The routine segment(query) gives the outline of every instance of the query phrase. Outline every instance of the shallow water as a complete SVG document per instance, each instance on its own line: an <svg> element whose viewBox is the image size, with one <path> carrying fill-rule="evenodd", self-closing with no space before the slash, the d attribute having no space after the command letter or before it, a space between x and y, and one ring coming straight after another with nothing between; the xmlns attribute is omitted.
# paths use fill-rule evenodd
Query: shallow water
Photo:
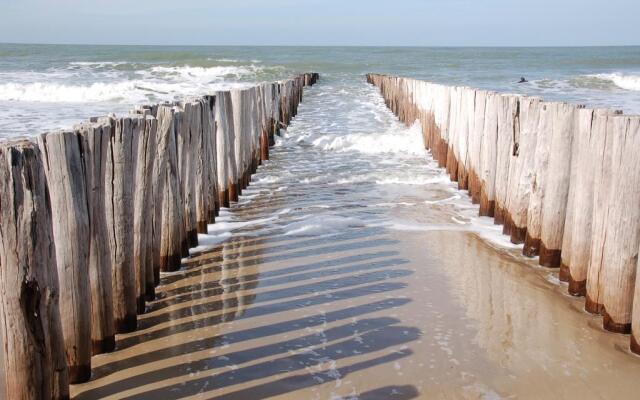
<svg viewBox="0 0 640 400"><path fill-rule="evenodd" d="M92 382L71 388L77 399L119 398L140 399L214 398L219 399L369 399L630 398L637 393L640 359L627 352L628 337L603 332L600 320L582 312L582 301L566 296L555 271L537 267L534 262L519 257L519 246L509 246L489 219L475 217L477 210L465 193L457 191L422 148L419 127L404 128L386 108L374 88L348 74L332 74L307 91L298 116L271 151L271 160L262 165L238 204L224 211L179 272L164 275L158 298L139 319L139 331L118 337L118 352L95 357Z"/></svg>

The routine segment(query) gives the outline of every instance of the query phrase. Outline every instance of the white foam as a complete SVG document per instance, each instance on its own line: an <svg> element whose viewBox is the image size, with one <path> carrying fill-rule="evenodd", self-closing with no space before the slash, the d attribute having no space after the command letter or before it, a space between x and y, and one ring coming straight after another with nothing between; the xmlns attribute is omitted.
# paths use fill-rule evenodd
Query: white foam
<svg viewBox="0 0 640 400"><path fill-rule="evenodd" d="M362 222L358 219L336 215L307 215L298 221L287 224L284 228L284 235L288 236L293 235L318 235L343 232L346 228L363 226Z"/></svg>
<svg viewBox="0 0 640 400"><path fill-rule="evenodd" d="M136 70L132 76L131 71L123 73L112 69L102 72L91 72L92 82L83 83L83 78L68 70L59 69L41 73L4 73L0 74L0 101L66 103L120 102L133 105L149 101L158 101L173 100L214 90L220 90L244 86L248 84L237 81L248 76L253 76L262 69L257 66L229 66L199 67L181 66L177 67L156 66L149 68ZM117 62L71 62L72 66L98 67L115 66L127 63Z"/></svg>
<svg viewBox="0 0 640 400"><path fill-rule="evenodd" d="M272 227L272 223L283 215L291 212L291 209L286 208L274 213L271 217L241 221L235 220L233 214L227 209L222 209L214 224L208 224L207 234L198 234L198 246L190 249L191 254L208 250L213 246L221 243L233 236L234 232L255 226L267 226ZM264 229L260 230L250 230L242 234L256 236L264 231Z"/></svg>
<svg viewBox="0 0 640 400"><path fill-rule="evenodd" d="M230 77L234 77L238 78L242 76L251 75L255 74L262 67L252 66L225 66L203 67L181 66L170 67L162 66L155 66L150 69L151 73L162 76L177 76L186 79L193 79L210 81L213 80L219 80Z"/></svg>
<svg viewBox="0 0 640 400"><path fill-rule="evenodd" d="M424 147L420 124L416 123L409 129L399 129L395 126L387 131L382 133L328 133L312 136L301 135L297 140L308 142L326 151L345 152L351 152L353 151L371 155L391 153L409 155L425 155L426 151Z"/></svg>
<svg viewBox="0 0 640 400"><path fill-rule="evenodd" d="M70 102L90 102L111 101L123 99L123 96L131 96L131 92L136 92L138 82L132 81L127 82L105 83L95 83L88 85L71 85L49 82L37 82L25 84L17 83L10 83L0 84L0 100L13 101L44 102L59 102L63 103Z"/></svg>
<svg viewBox="0 0 640 400"><path fill-rule="evenodd" d="M618 87L626 90L635 91L640 91L640 75L622 74L623 73L613 72L615 73L598 74L588 75L588 76L603 80L612 82L614 84Z"/></svg>

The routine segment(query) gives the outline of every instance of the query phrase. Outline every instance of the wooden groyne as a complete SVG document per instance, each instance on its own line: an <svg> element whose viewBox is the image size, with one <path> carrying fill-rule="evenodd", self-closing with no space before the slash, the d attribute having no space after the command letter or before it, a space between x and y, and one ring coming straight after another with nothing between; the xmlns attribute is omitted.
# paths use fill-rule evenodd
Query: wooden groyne
<svg viewBox="0 0 640 400"><path fill-rule="evenodd" d="M91 356L116 349L115 334L136 331L137 315L145 312L145 301L154 299L161 271L177 271L190 248L198 245L198 233L206 233L208 224L213 223L220 207L228 207L249 184L251 176L268 156L268 150L280 128L288 126L302 100L303 87L315 84L319 74L309 73L285 81L226 91L173 103L139 106L130 115L119 117L113 115L93 118L68 130L43 134L35 141L27 139L0 142L0 323L2 327L0 358L5 385L0 391L0 397L8 399L64 399L69 397L69 384L91 379Z"/></svg>
<svg viewBox="0 0 640 400"><path fill-rule="evenodd" d="M407 125L420 121L425 146L460 189L467 190L472 200L480 205L479 215L493 217L513 243L524 244L523 254L530 257L539 256L539 265L560 269L560 279L567 282L570 295L585 297L585 308L588 312L603 315L603 329L619 333L631 333L630 350L640 355L640 280L636 273L640 248L640 146L640 116L625 116L619 111L592 108L560 102L548 102L536 97L505 94L463 87L447 86L407 78L369 74L367 80L379 89L388 107Z"/></svg>

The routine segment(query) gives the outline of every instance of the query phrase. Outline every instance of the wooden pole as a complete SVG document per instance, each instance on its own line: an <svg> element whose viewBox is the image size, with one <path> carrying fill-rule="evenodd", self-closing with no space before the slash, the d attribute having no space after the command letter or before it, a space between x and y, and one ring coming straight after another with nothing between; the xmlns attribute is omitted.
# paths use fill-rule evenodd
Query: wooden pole
<svg viewBox="0 0 640 400"><path fill-rule="evenodd" d="M640 241L640 161L637 152L640 147L640 117L614 116L608 120L613 135L612 156L612 182L608 205L609 210L606 222L606 242L604 243L602 281L603 326L606 330L619 333L631 333L631 315Z"/></svg>
<svg viewBox="0 0 640 400"><path fill-rule="evenodd" d="M450 87L451 95L449 129L449 143L446 162L446 169L452 181L458 181L458 158L459 154L458 149L458 145L460 132L459 128L460 122L460 110L462 102L461 97L461 88L455 87Z"/></svg>
<svg viewBox="0 0 640 400"><path fill-rule="evenodd" d="M570 165L569 169L570 173L568 182L569 188L568 192L564 226L564 232L561 247L562 249L559 276L559 280L563 282L568 282L573 251L572 243L573 239L573 229L575 221L575 211L576 183L577 177L580 173L577 169L577 155L578 147L577 143L580 132L579 121L579 114L580 110L584 109L584 106L579 105L573 115L574 120L572 136L572 143L570 151Z"/></svg>
<svg viewBox="0 0 640 400"><path fill-rule="evenodd" d="M234 157L236 165L235 168L237 172L237 194L240 195L245 186L246 163L245 156L245 145L247 141L249 126L248 115L250 111L247 99L247 90L235 89L231 91L231 99L233 112L234 138L231 150L234 152ZM236 197L233 201L238 201Z"/></svg>
<svg viewBox="0 0 640 400"><path fill-rule="evenodd" d="M133 139L134 131L138 132L140 128L140 121L136 118L124 117L115 119L109 145L107 161L106 178L106 201L107 221L112 263L112 281L114 304L114 320L116 333L126 333L135 331L137 324L136 279L134 263L134 237L133 233L134 223L134 199L135 163Z"/></svg>
<svg viewBox="0 0 640 400"><path fill-rule="evenodd" d="M162 105L158 108L157 117L158 122L157 135L157 152L155 168L155 177L154 186L157 190L156 204L161 205L156 210L155 218L159 223L159 230L157 239L159 243L159 270L171 272L180 268L181 261L186 244L186 236L183 212L183 203L180 188L180 178L178 168L176 133L177 112L174 107L167 105Z"/></svg>
<svg viewBox="0 0 640 400"><path fill-rule="evenodd" d="M211 134L207 113L208 102L203 99L199 99L194 105L195 119L192 123L192 144L194 176L194 184L196 224L197 233L207 233L207 227L210 218L215 219L214 204L211 208L212 214L210 215L209 197L211 192L210 171L210 143L206 136Z"/></svg>
<svg viewBox="0 0 640 400"><path fill-rule="evenodd" d="M500 102L500 95L496 93L488 93L486 101L485 113L483 131L483 138L481 146L480 165L480 206L479 215L484 216L493 217L495 209L495 192L496 170L498 139L498 109Z"/></svg>
<svg viewBox="0 0 640 400"><path fill-rule="evenodd" d="M187 245L186 253L182 255L188 255L188 248L197 246L198 242L197 234L198 232L198 218L196 206L196 162L197 152L196 143L201 130L201 122L202 118L200 114L199 103L188 101L181 104L179 111L175 113L176 118L177 146L178 164L183 205L183 211Z"/></svg>
<svg viewBox="0 0 640 400"><path fill-rule="evenodd" d="M68 374L59 305L59 288L51 209L41 152L34 143L27 141L9 141L0 144L0 228L0 307L2 368L1 372L4 385L0 389L0 396L4 399L69 399Z"/></svg>
<svg viewBox="0 0 640 400"><path fill-rule="evenodd" d="M573 132L575 128L576 115L577 107L564 103L557 103L553 117L553 127L550 138L550 145L547 174L545 180L545 184L548 190L545 191L542 208L541 229L540 257L539 261L540 265L548 267L559 267L561 260L561 249L563 237L569 187Z"/></svg>
<svg viewBox="0 0 640 400"><path fill-rule="evenodd" d="M516 117L514 131L518 133L517 146L514 150L514 156L515 162L513 179L510 183L510 189L511 193L509 207L510 234L512 243L520 244L525 242L527 229L527 216L531 193L535 184L534 177L534 159L537 140L537 130L539 119L539 113L542 99L533 97L520 97L518 104L518 113Z"/></svg>
<svg viewBox="0 0 640 400"><path fill-rule="evenodd" d="M270 90L271 86L270 84L263 84L260 91L262 107L263 107L263 118L261 122L260 135L259 144L260 142L260 161L261 163L269 159L269 137L271 125L272 125L271 120L272 113L271 108L271 94Z"/></svg>
<svg viewBox="0 0 640 400"><path fill-rule="evenodd" d="M77 128L84 152L83 158L87 191L87 202L89 214L90 226L89 278L91 289L92 353L95 355L115 350L115 332L113 306L112 275L111 277L112 264L109 246L105 245L105 239L109 236L106 216L105 195L107 161L109 144L111 136L111 125L107 122L82 124Z"/></svg>
<svg viewBox="0 0 640 400"><path fill-rule="evenodd" d="M587 277L591 254L595 191L594 181L599 162L593 161L602 159L604 150L607 120L611 114L611 110L596 110L584 109L578 111L578 123L575 137L576 157L576 170L580 172L576 176L574 198L574 208L579 212L575 213L572 233L571 250L572 256L569 265L568 281L569 285L568 290L571 295L584 297L586 293Z"/></svg>
<svg viewBox="0 0 640 400"><path fill-rule="evenodd" d="M475 90L466 87L461 89L461 94L460 123L458 126L459 131L457 147L458 151L458 188L464 190L468 190L469 160L469 148L470 136L474 129L474 118Z"/></svg>
<svg viewBox="0 0 640 400"><path fill-rule="evenodd" d="M547 103L543 102L540 106L536 145L533 164L533 179L534 183L529 200L527 215L527 232L523 249L523 254L528 257L534 257L539 254L540 246L542 211L546 186L546 177L547 173L550 143L550 138L553 127L553 117L557 103Z"/></svg>
<svg viewBox="0 0 640 400"><path fill-rule="evenodd" d="M507 210L506 205L508 196L511 162L510 164L514 149L514 125L515 115L517 111L517 97L505 95L500 95L500 99L498 105L498 133L496 163L495 194L495 201L494 220L495 224L501 224L505 223Z"/></svg>
<svg viewBox="0 0 640 400"><path fill-rule="evenodd" d="M608 116L604 121L604 125L597 130L603 135L596 135L597 140L594 144L595 154L602 154L598 159L598 163L594 163L595 173L594 171L593 186L594 190L593 199L591 245L587 273L585 311L595 314L602 314L603 310L603 258L603 251L606 240L606 227L609 210L609 198L612 191L612 153L614 133L612 124Z"/></svg>
<svg viewBox="0 0 640 400"><path fill-rule="evenodd" d="M134 226L133 230L134 244L134 269L136 280L136 295L137 313L142 315L145 311L145 303L147 299L153 299L155 295L155 285L153 271L153 256L151 251L153 247L153 241L152 196L153 192L152 185L155 152L157 123L154 117L141 115L134 125L133 138L135 163L136 167L135 172L133 200L134 204Z"/></svg>
<svg viewBox="0 0 640 400"><path fill-rule="evenodd" d="M90 234L85 179L85 172L83 163L84 151L76 133L72 131L55 132L38 136L38 141L43 157L51 201L51 207L60 289L60 309L69 374L70 383L86 382L90 379L92 347L91 342L91 292L89 278L89 256Z"/></svg>
<svg viewBox="0 0 640 400"><path fill-rule="evenodd" d="M470 120L469 143L468 162L469 160L468 173L468 191L473 203L476 204L480 203L481 191L481 186L479 177L481 157L481 152L484 130L484 120L486 113L486 102L488 93L484 91L479 90L475 91L473 114Z"/></svg>
<svg viewBox="0 0 640 400"><path fill-rule="evenodd" d="M147 205L144 212L139 214L144 216L137 221L141 224L140 233L145 239L140 241L147 244L139 251L145 258L145 299L150 302L156 298L155 287L159 282L156 281L156 259L154 241L154 232L156 223L154 219L155 214L154 209L158 207L158 203L151 207L147 206L155 201L154 175L155 173L155 157L157 153L157 130L158 126L156 118L150 115L145 115L145 127L146 149L145 156L146 170L144 175L145 183L145 189L142 193L143 200L139 200L140 197L136 197L137 204L136 208L140 210Z"/></svg>
<svg viewBox="0 0 640 400"><path fill-rule="evenodd" d="M234 147L235 139L233 109L230 92L226 91L216 93L216 110L215 119L217 123L216 144L216 151L219 193L221 207L229 207L231 202L236 202L238 198L237 181L238 183Z"/></svg>
<svg viewBox="0 0 640 400"><path fill-rule="evenodd" d="M520 97L511 96L514 103L509 106L509 114L506 120L512 135L513 141L509 153L509 172L503 209L503 234L510 236L513 230L512 212L514 207L512 203L517 200L517 189L522 168L521 158L519 157L521 144L520 135Z"/></svg>
<svg viewBox="0 0 640 400"><path fill-rule="evenodd" d="M219 191L217 179L217 125L215 120L216 104L216 96L204 96L203 128L204 140L206 146L207 156L205 165L208 166L209 189L208 194L208 223L214 223L216 215L218 217L220 206Z"/></svg>

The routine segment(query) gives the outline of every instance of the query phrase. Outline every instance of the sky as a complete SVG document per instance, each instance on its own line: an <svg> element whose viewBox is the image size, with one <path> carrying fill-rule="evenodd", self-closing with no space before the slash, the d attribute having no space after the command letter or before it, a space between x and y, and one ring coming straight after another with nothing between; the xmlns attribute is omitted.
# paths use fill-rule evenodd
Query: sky
<svg viewBox="0 0 640 400"><path fill-rule="evenodd" d="M188 45L316 45L417 46L575 46L598 45L640 45L640 0L411 0L273 0L269 1L243 0L0 0L0 42L11 43L127 44Z"/></svg>

